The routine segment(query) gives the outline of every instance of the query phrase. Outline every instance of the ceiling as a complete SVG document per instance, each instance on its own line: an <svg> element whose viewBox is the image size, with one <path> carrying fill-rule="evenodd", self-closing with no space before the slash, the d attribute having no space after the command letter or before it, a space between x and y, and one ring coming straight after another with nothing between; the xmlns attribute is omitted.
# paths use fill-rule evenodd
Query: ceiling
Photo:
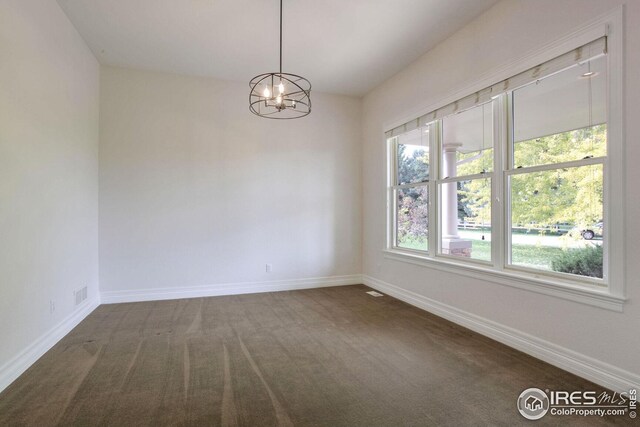
<svg viewBox="0 0 640 427"><path fill-rule="evenodd" d="M256 74L277 71L279 2L275 0L57 0L60 5L102 64L247 82ZM283 71L301 75L310 80L314 90L358 96L363 95L402 69L494 4L498 0L284 0Z"/></svg>

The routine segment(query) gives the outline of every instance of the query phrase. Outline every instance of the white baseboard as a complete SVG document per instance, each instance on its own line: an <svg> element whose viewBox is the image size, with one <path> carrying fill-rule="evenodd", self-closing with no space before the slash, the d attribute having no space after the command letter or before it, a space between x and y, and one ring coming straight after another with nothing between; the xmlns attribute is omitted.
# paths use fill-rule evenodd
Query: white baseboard
<svg viewBox="0 0 640 427"><path fill-rule="evenodd" d="M353 275L335 276L275 281L230 283L191 287L182 287L128 290L124 291L105 291L101 293L101 302L105 304L161 300L204 297L280 291L336 286L362 284L362 274Z"/></svg>
<svg viewBox="0 0 640 427"><path fill-rule="evenodd" d="M640 376L609 364L541 339L523 332L442 303L364 274L363 283L370 287L479 333L532 356L614 391L628 393L630 389L640 390ZM545 384L532 384L531 387L541 387Z"/></svg>
<svg viewBox="0 0 640 427"><path fill-rule="evenodd" d="M93 300L85 302L83 306L79 308L34 341L26 348L12 359L0 367L0 392L10 385L14 381L42 356L74 328L94 310L100 305L100 298L94 298Z"/></svg>

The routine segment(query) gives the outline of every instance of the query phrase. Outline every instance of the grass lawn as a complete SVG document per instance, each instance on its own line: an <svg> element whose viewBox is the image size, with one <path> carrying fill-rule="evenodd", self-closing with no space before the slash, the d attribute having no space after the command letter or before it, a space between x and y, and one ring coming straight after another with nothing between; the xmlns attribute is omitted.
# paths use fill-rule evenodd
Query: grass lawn
<svg viewBox="0 0 640 427"><path fill-rule="evenodd" d="M563 253L563 249L557 247L537 246L532 245L512 244L512 263L516 265L546 270L551 270L551 263L557 256ZM491 247L490 242L473 240L472 257L477 259L490 260L490 256Z"/></svg>
<svg viewBox="0 0 640 427"><path fill-rule="evenodd" d="M514 265L529 267L546 270L551 270L551 264L552 260L562 253L563 249L555 247L515 244L513 246L512 260ZM472 247L472 258L476 259L489 261L491 258L491 241L473 240ZM419 250L426 250L428 246L425 239L409 238L409 237L400 242L399 246L403 248Z"/></svg>
<svg viewBox="0 0 640 427"><path fill-rule="evenodd" d="M428 249L428 245L425 238L417 238L410 236L406 236L404 239L398 242L398 246L402 248L417 250L421 250L424 251Z"/></svg>

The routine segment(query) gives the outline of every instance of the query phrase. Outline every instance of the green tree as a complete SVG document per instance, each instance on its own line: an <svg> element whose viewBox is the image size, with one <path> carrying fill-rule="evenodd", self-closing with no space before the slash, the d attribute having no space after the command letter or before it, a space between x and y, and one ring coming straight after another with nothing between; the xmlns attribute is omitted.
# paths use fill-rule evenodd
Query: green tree
<svg viewBox="0 0 640 427"><path fill-rule="evenodd" d="M512 220L514 225L529 227L553 227L558 224L568 224L579 227L586 227L602 220L603 190L603 171L600 165L568 168L542 172L516 175L511 178ZM590 156L597 157L606 155L606 125L597 125L592 127L570 131L516 143L514 149L514 162L516 167L525 167L563 162L581 159ZM460 220L477 220L481 218L490 218L491 205L490 201L491 187L489 179L478 179L462 183L459 187L459 199L462 206L459 210ZM474 174L491 171L493 150L488 149L481 152L462 154L458 154L458 175Z"/></svg>
<svg viewBox="0 0 640 427"><path fill-rule="evenodd" d="M398 144L398 150L397 155L398 163L398 183L403 184L424 182L428 180L429 174L429 166L428 151L423 149L417 149L413 146L412 154L407 154L407 146L403 144Z"/></svg>
<svg viewBox="0 0 640 427"><path fill-rule="evenodd" d="M428 188L424 186L416 186L402 189L398 191L397 230L398 243L402 246L410 245L422 249L426 249L426 239L428 227ZM406 145L398 144L397 160L398 168L398 184L421 183L426 182L429 178L429 160L428 151L424 147L412 146L409 154Z"/></svg>
<svg viewBox="0 0 640 427"><path fill-rule="evenodd" d="M588 166L559 169L535 173L516 175L511 178L512 216L512 224L523 226L535 225L543 227L553 226L560 223L566 223L580 227L586 227L601 220L603 209L603 171L601 165ZM543 164L550 164L582 159L589 156L598 157L606 154L606 125L598 125L590 128L580 129L516 143L514 153L514 160L516 167L525 167Z"/></svg>

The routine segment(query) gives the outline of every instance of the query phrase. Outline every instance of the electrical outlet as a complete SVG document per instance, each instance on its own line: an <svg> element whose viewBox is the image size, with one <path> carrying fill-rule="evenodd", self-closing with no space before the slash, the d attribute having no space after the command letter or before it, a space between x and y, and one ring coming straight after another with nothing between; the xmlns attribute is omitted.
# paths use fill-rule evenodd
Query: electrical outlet
<svg viewBox="0 0 640 427"><path fill-rule="evenodd" d="M272 271L272 264L266 264L265 269L266 273L271 273Z"/></svg>

